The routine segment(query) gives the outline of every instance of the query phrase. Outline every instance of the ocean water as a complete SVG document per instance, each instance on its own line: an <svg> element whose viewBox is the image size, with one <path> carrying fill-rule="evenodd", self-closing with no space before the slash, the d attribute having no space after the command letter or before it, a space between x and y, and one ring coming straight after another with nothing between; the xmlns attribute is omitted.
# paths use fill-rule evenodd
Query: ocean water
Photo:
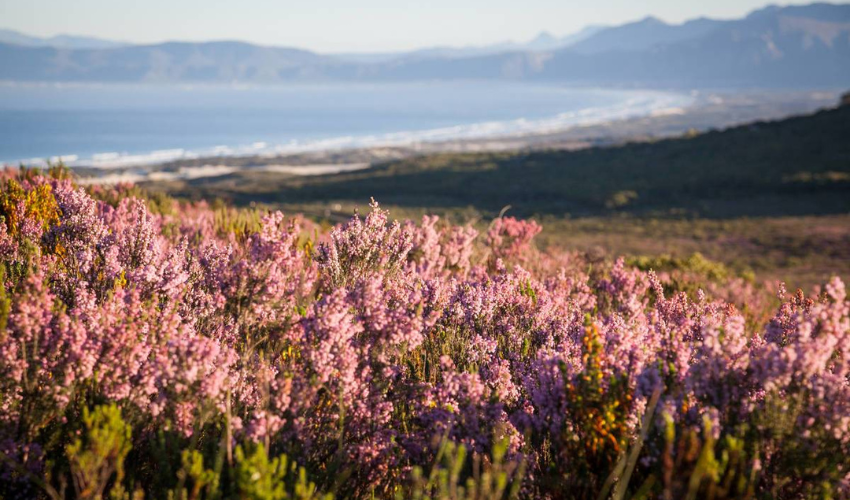
<svg viewBox="0 0 850 500"><path fill-rule="evenodd" d="M106 168L151 163L179 158L221 155L271 154L334 148L409 144L414 142L487 137L555 131L577 125L648 114L659 110L684 107L692 101L688 95L653 91L586 89L523 83L470 82L428 83L392 84L296 84L284 86L136 85L0 84L0 162L37 164L45 160L62 158L69 165L90 165Z"/></svg>

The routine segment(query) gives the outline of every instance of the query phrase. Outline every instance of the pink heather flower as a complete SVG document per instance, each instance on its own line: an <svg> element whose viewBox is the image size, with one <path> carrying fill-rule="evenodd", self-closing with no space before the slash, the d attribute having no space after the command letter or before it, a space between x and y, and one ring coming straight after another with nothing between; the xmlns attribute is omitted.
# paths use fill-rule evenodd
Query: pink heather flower
<svg viewBox="0 0 850 500"><path fill-rule="evenodd" d="M413 236L410 231L404 229L397 221L388 225L388 213L380 209L379 205L373 200L370 205L372 209L369 215L362 221L357 214L345 225L334 229L330 235L330 242L321 244L318 251L317 260L326 279L336 286L349 284L360 279L373 270L382 269L389 275L399 271L413 246Z"/></svg>
<svg viewBox="0 0 850 500"><path fill-rule="evenodd" d="M528 246L533 237L537 235L543 228L534 221L525 221L516 219L512 217L499 217L493 221L487 235L487 243L496 258L512 258L521 256Z"/></svg>
<svg viewBox="0 0 850 500"><path fill-rule="evenodd" d="M620 384L630 401L624 428L633 439L653 394L659 392L656 423L703 433L707 429L720 441L744 427L763 442L772 438L764 417L776 400L786 402L796 419L789 423L799 452L850 453L850 308L844 283L835 277L813 298L780 290L781 305L775 313L767 309L772 299L758 287L736 279L699 285L694 293L669 293L671 281L685 278L631 269L623 259L590 267L581 254L537 253L530 244L540 225L507 217L496 219L481 242L472 226L452 226L431 215L415 222L396 223L373 201L370 212L321 234L310 222L271 211L232 230L223 213L203 204L173 204L171 215L155 215L128 185L80 190L70 182L36 177L26 189L49 182L59 210L57 219L48 224L26 215L14 233L0 220L0 258L7 271L3 288L10 305L0 337L0 451L39 474L50 457L42 453L47 426L66 421L82 400L115 403L132 418L134 440L164 429L218 443L226 420L234 444L248 439L266 443L314 471L326 471L332 459L347 466L343 497L393 491L413 467L434 464L434 440L446 437L487 458L497 440L509 440L508 460L526 460L526 486L537 489L551 471L539 448L545 443L557 447L581 431L570 389L593 366L601 393ZM751 466L771 480L777 473L782 443L772 441ZM655 428L638 459L647 471L662 466L664 451ZM850 472L836 464L836 493L840 497L850 491ZM593 325L597 349L587 355L587 324ZM0 464L0 483L13 476ZM733 304L759 311L742 313ZM28 213L22 201L16 213Z"/></svg>

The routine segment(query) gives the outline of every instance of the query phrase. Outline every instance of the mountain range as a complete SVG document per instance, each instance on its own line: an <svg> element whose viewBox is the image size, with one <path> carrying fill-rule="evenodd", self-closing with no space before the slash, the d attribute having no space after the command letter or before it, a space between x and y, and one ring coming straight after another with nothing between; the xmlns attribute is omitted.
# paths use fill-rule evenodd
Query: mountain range
<svg viewBox="0 0 850 500"><path fill-rule="evenodd" d="M368 53L363 54L353 53L333 54L345 60L357 62L382 62L436 58L445 58L449 59L482 56L510 52L533 51L551 51L568 47L584 40L607 28L606 26L592 25L584 28L577 32L560 37L544 31L532 39L526 42L516 42L510 41L478 46L454 47L445 46L424 48L406 52Z"/></svg>
<svg viewBox="0 0 850 500"><path fill-rule="evenodd" d="M295 48L269 47L231 41L199 42L170 42L151 45L131 45L83 37L58 37L42 39L0 30L0 80L52 82L204 82L265 84L292 81L389 81L476 79L499 79L560 82L564 84L665 87L845 87L850 85L850 4L817 3L803 6L765 7L737 20L696 19L680 24L670 24L652 17L614 27L590 27L566 38L544 34L527 43L505 43L488 46L458 48L440 47L395 54L321 54Z"/></svg>

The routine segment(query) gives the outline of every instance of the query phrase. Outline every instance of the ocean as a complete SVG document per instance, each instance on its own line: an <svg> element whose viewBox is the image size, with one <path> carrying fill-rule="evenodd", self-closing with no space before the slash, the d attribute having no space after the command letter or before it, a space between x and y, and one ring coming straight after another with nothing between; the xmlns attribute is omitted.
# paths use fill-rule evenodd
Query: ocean
<svg viewBox="0 0 850 500"><path fill-rule="evenodd" d="M427 82L390 84L296 84L279 86L213 85L153 85L36 84L0 83L0 162L7 164L43 164L45 160L63 159L67 164L107 168L154 163L173 159L223 155L277 154L339 148L410 144L415 142L478 138L557 131L573 126L643 115L665 109L685 107L693 100L688 94L655 91L594 89L513 82Z"/></svg>

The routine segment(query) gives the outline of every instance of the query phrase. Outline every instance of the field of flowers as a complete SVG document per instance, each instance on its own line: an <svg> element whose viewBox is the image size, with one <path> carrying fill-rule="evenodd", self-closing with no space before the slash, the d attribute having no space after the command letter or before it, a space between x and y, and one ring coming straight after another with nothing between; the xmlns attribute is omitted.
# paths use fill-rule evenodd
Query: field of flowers
<svg viewBox="0 0 850 500"><path fill-rule="evenodd" d="M508 217L496 218L481 235L471 226L451 226L431 216L416 222L392 222L374 201L368 214L329 230L297 217L148 197L134 186L80 189L64 170L6 170L0 184L0 498L157 499L496 498L850 498L850 307L843 282L836 278L810 294L763 290L737 278L701 286L699 276L643 271L618 262L588 262L580 254L539 252L532 243L541 226Z"/></svg>

